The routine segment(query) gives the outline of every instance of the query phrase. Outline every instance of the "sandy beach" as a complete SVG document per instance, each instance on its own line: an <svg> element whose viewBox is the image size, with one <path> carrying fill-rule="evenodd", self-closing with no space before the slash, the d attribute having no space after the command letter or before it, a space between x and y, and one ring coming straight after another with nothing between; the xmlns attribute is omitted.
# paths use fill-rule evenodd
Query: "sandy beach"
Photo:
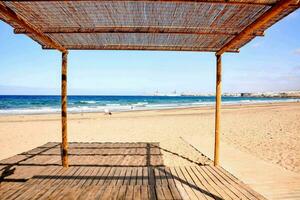
<svg viewBox="0 0 300 200"><path fill-rule="evenodd" d="M204 163L209 161L200 159L199 152L191 146L184 138L190 136L199 140L213 139L214 135L214 111L213 107L200 107L196 108L142 111L113 113L111 116L98 113L70 114L68 126L69 132L69 141L94 142L159 142L161 147L164 149L163 154L164 163L169 166L188 165L192 165L196 163ZM296 173L300 173L300 147L299 143L300 139L300 103L278 103L274 104L239 105L231 106L223 106L222 113L222 135L221 140L227 144L241 151L249 153L262 160L272 163ZM51 141L61 141L60 122L60 118L58 114L52 114L50 115L26 115L4 116L0 116L0 141L1 145L0 160L28 150Z"/></svg>

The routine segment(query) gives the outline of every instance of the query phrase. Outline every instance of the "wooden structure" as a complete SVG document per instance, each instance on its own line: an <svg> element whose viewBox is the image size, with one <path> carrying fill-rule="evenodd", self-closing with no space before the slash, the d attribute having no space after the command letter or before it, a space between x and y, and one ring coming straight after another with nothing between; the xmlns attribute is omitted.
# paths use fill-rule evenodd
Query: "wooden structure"
<svg viewBox="0 0 300 200"><path fill-rule="evenodd" d="M68 167L67 128L67 98L66 94L67 66L67 51L71 49L108 50L156 50L179 51L201 51L215 52L217 57L216 115L215 138L215 165L219 165L220 116L221 94L221 55L226 52L237 52L243 46L257 36L263 36L266 29L284 17L300 7L299 0L117 0L51 0L47 1L37 0L26 0L16 1L9 0L0 2L0 18L12 26L17 34L26 34L41 45L45 49L57 49L63 53L62 72L62 159L63 166Z"/></svg>
<svg viewBox="0 0 300 200"><path fill-rule="evenodd" d="M213 166L209 163L201 166L197 165L174 167L166 167L163 162L161 149L158 143L69 143L70 161L70 167L66 169L60 166L60 150L59 143L48 143L44 145L2 161L0 161L0 169L6 168L7 173L14 169L14 174L3 178L7 181L0 184L0 199L88 199L132 199L136 200L140 199L144 200L151 199L174 199L178 200L183 199L217 200L226 199L243 199L247 200L262 199L266 199L238 180L222 168Z"/></svg>

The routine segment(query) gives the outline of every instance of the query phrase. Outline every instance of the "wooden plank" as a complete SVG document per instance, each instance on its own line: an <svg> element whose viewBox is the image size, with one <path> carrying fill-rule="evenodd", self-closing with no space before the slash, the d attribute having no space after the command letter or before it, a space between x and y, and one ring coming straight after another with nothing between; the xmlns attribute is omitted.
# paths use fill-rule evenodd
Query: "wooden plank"
<svg viewBox="0 0 300 200"><path fill-rule="evenodd" d="M116 199L124 199L126 194L126 192L128 185L121 185L121 186L118 193L118 198Z"/></svg>
<svg viewBox="0 0 300 200"><path fill-rule="evenodd" d="M50 199L60 200L71 199L77 199L81 192L80 190L76 190L78 189L74 187L70 188L65 188L67 187L60 189L60 191L54 195L52 194L50 197Z"/></svg>
<svg viewBox="0 0 300 200"><path fill-rule="evenodd" d="M174 180L174 178L170 169L171 168L165 167L166 179L167 177L168 184L173 197L173 199L183 199L180 194L180 193L177 188L176 184Z"/></svg>
<svg viewBox="0 0 300 200"><path fill-rule="evenodd" d="M153 172L155 180L155 185L162 185L162 179L161 178L159 169L157 167L153 167Z"/></svg>
<svg viewBox="0 0 300 200"><path fill-rule="evenodd" d="M198 178L194 172L191 168L192 167L185 167L185 169L193 181L195 185L197 188L196 190L202 194L205 198L206 199L210 200L215 199L213 195L211 195L210 190L209 192Z"/></svg>
<svg viewBox="0 0 300 200"><path fill-rule="evenodd" d="M99 196L101 196L101 199L107 200L105 199L110 199L110 196L112 192L114 189L115 188L108 185L101 185L104 186L103 189L103 190Z"/></svg>
<svg viewBox="0 0 300 200"><path fill-rule="evenodd" d="M137 174L138 172L137 167L134 167L130 169L132 169L132 170L130 182L129 184L132 185L136 185L137 181Z"/></svg>
<svg viewBox="0 0 300 200"><path fill-rule="evenodd" d="M124 177L123 185L129 185L130 183L131 174L132 170L130 167L126 167L126 173Z"/></svg>
<svg viewBox="0 0 300 200"><path fill-rule="evenodd" d="M162 185L161 187L165 197L165 199L170 199L170 200L174 199L172 193L172 192L169 186L167 185Z"/></svg>
<svg viewBox="0 0 300 200"><path fill-rule="evenodd" d="M72 177L79 171L80 167L73 167L69 168L63 168L62 170L63 172L61 173L53 174L53 176L49 181L47 185L52 188L57 188L61 186L65 186L69 184L70 184L71 181L72 180L67 177ZM60 178L55 178L55 176L62 177Z"/></svg>
<svg viewBox="0 0 300 200"><path fill-rule="evenodd" d="M4 198L3 199L7 198L7 196L8 196L12 193L14 193L24 186L24 183L18 183L10 182L6 183L2 182L0 184L0 196Z"/></svg>
<svg viewBox="0 0 300 200"><path fill-rule="evenodd" d="M166 199L173 199L173 197L169 187L168 186L168 182L164 168L165 167L157 167L157 169L158 169L161 180L161 186L162 186L161 188L163 192Z"/></svg>
<svg viewBox="0 0 300 200"><path fill-rule="evenodd" d="M90 186L91 184L95 179L98 173L101 168L99 167L93 167L92 170L91 174L89 175L93 178L90 178L87 180L86 181L84 184L84 186Z"/></svg>
<svg viewBox="0 0 300 200"><path fill-rule="evenodd" d="M148 186L149 198L152 199L156 199L157 197L155 189L156 184L155 181L154 167L147 167L148 182L149 188Z"/></svg>
<svg viewBox="0 0 300 200"><path fill-rule="evenodd" d="M0 189L1 193L1 197L4 199L5 199L9 198L12 195L16 196L13 198L15 198L19 195L23 194L27 189L26 187L26 183L24 183L17 185L18 184L12 185L8 183L6 183L7 187L8 188L6 188L1 185L1 191ZM49 168L51 169L47 169L47 170L49 173L55 169L53 168ZM31 179L27 181L29 182L34 182L31 180ZM40 179L35 179L35 181L38 180L42 180Z"/></svg>
<svg viewBox="0 0 300 200"><path fill-rule="evenodd" d="M120 167L115 167L115 173L112 180L111 179L110 185L114 186L117 185L118 180L120 179L121 169Z"/></svg>
<svg viewBox="0 0 300 200"><path fill-rule="evenodd" d="M30 179L28 183L24 183L22 187L18 188L18 190L16 191L12 190L11 192L6 194L6 195L3 196L3 198L9 198L13 199L18 198L18 197L27 195L30 191L27 190L29 190L31 185L33 184L31 183L36 181L31 181ZM47 179L43 182L48 182L52 179ZM49 170L49 172L52 172L52 170ZM54 170L55 173L58 170ZM38 184L43 186L44 184ZM45 184L46 187L47 184L49 183ZM42 180L44 179L39 179ZM41 180L40 183L42 182ZM48 175L47 177L49 177ZM8 195L10 196L7 196Z"/></svg>
<svg viewBox="0 0 300 200"><path fill-rule="evenodd" d="M82 190L82 191L78 197L77 200L90 200L96 198L94 197L95 191L95 186L91 186L89 187L85 187L85 189L81 188ZM98 191L101 188L97 188Z"/></svg>
<svg viewBox="0 0 300 200"><path fill-rule="evenodd" d="M161 184L164 185L168 185L168 181L166 176L165 169L164 167L160 167L156 168L158 169L161 181Z"/></svg>
<svg viewBox="0 0 300 200"><path fill-rule="evenodd" d="M143 185L143 167L138 167L137 170L137 178L136 185Z"/></svg>
<svg viewBox="0 0 300 200"><path fill-rule="evenodd" d="M192 166L191 168L197 177L201 182L207 190L208 191L213 195L215 199L223 199L222 195L223 194L219 192L217 188L216 190L214 183L213 185L213 181L199 168L203 168L201 167Z"/></svg>
<svg viewBox="0 0 300 200"><path fill-rule="evenodd" d="M113 185L115 186L110 186L114 188L111 192L110 200L111 198L111 200L116 199L117 200L118 199L118 195L119 191L122 186L123 185Z"/></svg>
<svg viewBox="0 0 300 200"><path fill-rule="evenodd" d="M102 180L103 176L102 175L106 169L106 167L99 167L99 169L96 174L94 179L91 181L90 185L101 185L98 183Z"/></svg>
<svg viewBox="0 0 300 200"><path fill-rule="evenodd" d="M184 199L190 199L190 198L186 190L183 186L183 184L180 178L177 173L175 168L173 167L171 168L170 169L170 170L172 174L174 181L179 193L180 193L180 197L181 195L182 199L186 200Z"/></svg>
<svg viewBox="0 0 300 200"><path fill-rule="evenodd" d="M116 184L119 185L123 185L124 180L126 175L126 169L127 168L124 167L120 168L120 174Z"/></svg>
<svg viewBox="0 0 300 200"><path fill-rule="evenodd" d="M75 167L71 168L67 168L69 169L63 168L66 170L64 170L65 172L61 174L54 174L55 177L55 175L63 178L60 178L54 179L54 176L51 182L49 183L47 192L46 192L38 199L49 199L49 197L58 195L58 194L62 192L62 191L66 186L66 185L70 183L70 179L67 177L72 177L79 169L79 167ZM70 187L68 186L67 186L68 188Z"/></svg>
<svg viewBox="0 0 300 200"><path fill-rule="evenodd" d="M251 196L248 195L241 192L238 188L237 189L233 183L233 181L231 181L228 177L224 176L217 171L219 171L218 168L209 166L205 167L218 179L234 193L240 198L245 199L252 199Z"/></svg>
<svg viewBox="0 0 300 200"><path fill-rule="evenodd" d="M185 178L185 179L187 182L187 184L196 196L197 198L198 199L205 200L207 199L203 193L199 191L199 188L195 183L188 172L184 166L180 167L182 173Z"/></svg>
<svg viewBox="0 0 300 200"><path fill-rule="evenodd" d="M161 184L160 185L156 185L155 187L155 191L156 193L157 199L166 199L166 197L165 197L162 189Z"/></svg>
<svg viewBox="0 0 300 200"><path fill-rule="evenodd" d="M129 199L132 200L133 199L134 191L134 185L128 185L127 188L126 192L125 199Z"/></svg>
<svg viewBox="0 0 300 200"><path fill-rule="evenodd" d="M221 172L231 180L238 186L236 187L239 187L246 191L247 193L244 192L244 194L250 193L248 194L250 194L254 197L258 199L265 199L265 197L264 197L247 186L235 177L228 172L222 168L221 167L217 167L219 170Z"/></svg>
<svg viewBox="0 0 300 200"><path fill-rule="evenodd" d="M103 184L105 184L110 185L110 184L112 181L114 177L115 171L116 173L116 168L115 167L111 167L111 169L109 173L108 173L106 178Z"/></svg>
<svg viewBox="0 0 300 200"><path fill-rule="evenodd" d="M208 174L219 187L223 189L223 191L224 191L233 199L235 199L239 197L238 195L234 193L231 189L230 185L226 184L226 181L223 180L218 178L214 173L210 173L212 172L207 168L209 167L203 167L204 171Z"/></svg>
<svg viewBox="0 0 300 200"><path fill-rule="evenodd" d="M64 168L60 168L62 169L58 172L52 173L51 177L50 175L48 182L47 180L39 183L41 184L38 185L43 185L45 190L46 191L41 190L42 193L39 193L33 196L32 197L32 198L41 199L48 199L48 197L55 194L55 192L61 191L60 190L60 186L63 181L63 179L66 179L66 177L71 176L77 171L78 171L79 168L70 168L68 169ZM56 180L56 175L58 177L60 176L65 177L61 179L57 178ZM29 184L32 185L34 184ZM22 199L21 197L20 199Z"/></svg>
<svg viewBox="0 0 300 200"><path fill-rule="evenodd" d="M134 186L133 197L134 200L142 200L141 188L141 184L137 185Z"/></svg>
<svg viewBox="0 0 300 200"><path fill-rule="evenodd" d="M11 188L11 189L8 194L7 192L5 195L1 196L1 198L6 199L15 199L21 196L25 193L28 194L28 192L26 192L32 188L29 187L25 184L23 184L22 187L18 188L20 189Z"/></svg>
<svg viewBox="0 0 300 200"><path fill-rule="evenodd" d="M112 191L112 187L110 187L107 185L97 185L101 188L100 190L96 190L96 192L94 196L94 199L108 199L109 197L109 195Z"/></svg>
<svg viewBox="0 0 300 200"><path fill-rule="evenodd" d="M25 186L28 188L27 193L25 193L16 198L13 199L20 200L30 200L35 198L38 199L35 197L40 196L46 192L47 192L47 189L45 188L41 188L37 186L32 186L33 185L29 186Z"/></svg>
<svg viewBox="0 0 300 200"><path fill-rule="evenodd" d="M143 200L156 199L152 196L149 195L151 195L149 190L149 186L147 185L142 185L141 188L141 197Z"/></svg>
<svg viewBox="0 0 300 200"><path fill-rule="evenodd" d="M206 173L205 167L197 167L196 169L200 171L203 176L214 189L215 190L220 194L222 198L227 199L232 199L232 197L231 197L223 190L222 185L221 187L218 183L217 185L215 178Z"/></svg>
<svg viewBox="0 0 300 200"><path fill-rule="evenodd" d="M222 199L217 195L219 195L209 183L204 178L200 172L193 166L192 166L188 168L189 173L193 176L193 179L202 190L206 191L205 194L207 199Z"/></svg>
<svg viewBox="0 0 300 200"><path fill-rule="evenodd" d="M149 174L148 172L150 171L149 167L143 167L143 185L148 185L149 184L150 185L152 183L149 183L149 177L150 179ZM155 184L153 182L155 181L153 181L152 184Z"/></svg>
<svg viewBox="0 0 300 200"><path fill-rule="evenodd" d="M196 195L190 187L187 180L186 179L183 174L180 168L181 167L174 167L175 171L176 171L178 180L182 183L182 185L190 199L198 199Z"/></svg>
<svg viewBox="0 0 300 200"><path fill-rule="evenodd" d="M91 173L93 172L93 168L95 167L84 167L85 170L84 171L81 175L82 176L81 179L77 184L78 187L83 187L88 180L92 179Z"/></svg>
<svg viewBox="0 0 300 200"><path fill-rule="evenodd" d="M98 183L95 184L99 185L103 185L108 175L112 168L113 167L104 167L104 169L102 175L101 175Z"/></svg>
<svg viewBox="0 0 300 200"><path fill-rule="evenodd" d="M82 167L79 168L79 169L73 176L69 177L70 179L69 183L67 184L73 187L74 185L75 187L80 180L81 178L81 176L84 172L84 168Z"/></svg>

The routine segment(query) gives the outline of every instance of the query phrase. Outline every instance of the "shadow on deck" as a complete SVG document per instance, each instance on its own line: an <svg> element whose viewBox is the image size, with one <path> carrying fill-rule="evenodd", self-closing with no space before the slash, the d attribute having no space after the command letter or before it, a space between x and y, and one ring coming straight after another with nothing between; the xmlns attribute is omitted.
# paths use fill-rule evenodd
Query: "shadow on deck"
<svg viewBox="0 0 300 200"><path fill-rule="evenodd" d="M233 176L221 168L195 162L183 156L160 147L158 143L69 143L69 158L70 166L67 170L61 167L60 158L60 143L48 143L44 145L23 153L4 160L0 161L0 199L106 199L218 199L263 199L263 197L252 190ZM196 165L191 166L169 167L165 166L163 162L162 151L173 154L187 160Z"/></svg>

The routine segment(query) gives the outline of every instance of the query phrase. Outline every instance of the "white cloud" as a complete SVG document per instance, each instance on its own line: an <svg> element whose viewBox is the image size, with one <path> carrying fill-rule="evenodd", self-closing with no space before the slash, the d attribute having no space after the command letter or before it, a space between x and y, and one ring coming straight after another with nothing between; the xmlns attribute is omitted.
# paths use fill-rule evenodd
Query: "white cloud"
<svg viewBox="0 0 300 200"><path fill-rule="evenodd" d="M299 55L300 55L300 48L299 48L295 50L294 53L294 54Z"/></svg>

